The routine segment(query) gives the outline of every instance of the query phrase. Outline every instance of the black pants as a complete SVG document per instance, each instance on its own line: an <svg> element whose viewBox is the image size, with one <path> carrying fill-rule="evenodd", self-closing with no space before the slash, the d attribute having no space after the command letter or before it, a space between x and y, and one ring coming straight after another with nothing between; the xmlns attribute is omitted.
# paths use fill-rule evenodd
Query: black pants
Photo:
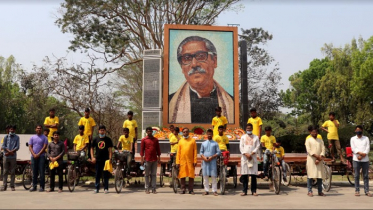
<svg viewBox="0 0 373 210"><path fill-rule="evenodd" d="M244 175L241 175L242 179L243 187L243 193L247 194L248 188L249 176L251 177L251 191L252 193L256 193L257 185L257 176L255 175L247 175L248 174Z"/></svg>
<svg viewBox="0 0 373 210"><path fill-rule="evenodd" d="M50 175L51 182L50 183L50 189L53 190L54 190L55 186L55 176L57 173L59 181L58 185L59 185L58 187L61 191L63 187L63 169L62 165L64 163L61 163L61 165L58 167L51 170L50 171L51 174Z"/></svg>
<svg viewBox="0 0 373 210"><path fill-rule="evenodd" d="M104 190L108 190L108 185L110 173L108 171L104 171L105 161L99 160L98 162L97 160L95 167L96 171L95 182L95 187L98 192L100 189L100 181L103 174L104 184Z"/></svg>

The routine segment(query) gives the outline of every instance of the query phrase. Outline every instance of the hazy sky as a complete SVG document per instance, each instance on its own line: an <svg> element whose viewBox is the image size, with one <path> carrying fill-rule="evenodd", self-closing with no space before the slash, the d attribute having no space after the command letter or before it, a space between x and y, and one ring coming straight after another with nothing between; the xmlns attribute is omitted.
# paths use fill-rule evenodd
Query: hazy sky
<svg viewBox="0 0 373 210"><path fill-rule="evenodd" d="M349 1L339 1L335 0L323 1L319 0L297 1L259 1L245 0L241 2L245 8L239 12L225 12L217 19L217 25L240 24L239 28L246 28L261 27L273 34L274 38L265 46L278 63L279 62L284 84L280 89L285 89L289 87L288 77L293 73L307 68L312 59L324 57L320 50L324 43L332 43L336 46L342 46L350 42L352 38L361 36L366 39L373 35L372 21L373 17L373 1L361 1L357 0ZM67 55L67 49L72 36L68 34L62 34L59 29L54 23L60 1L55 0L45 1L7 1L1 0L0 5L0 56L6 57L14 55L18 63L22 64L26 69L31 69L33 63L40 64L44 57L54 55L58 57ZM83 57L78 54L69 53L70 62L79 63Z"/></svg>

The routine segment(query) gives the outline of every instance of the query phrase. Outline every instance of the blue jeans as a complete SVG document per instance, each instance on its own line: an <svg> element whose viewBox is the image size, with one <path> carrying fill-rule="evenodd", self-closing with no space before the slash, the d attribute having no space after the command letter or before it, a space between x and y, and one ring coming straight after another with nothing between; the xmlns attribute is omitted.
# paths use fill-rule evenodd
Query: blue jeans
<svg viewBox="0 0 373 210"><path fill-rule="evenodd" d="M96 174L95 187L98 192L100 189L100 184L101 176L103 173L104 183L104 190L108 190L108 185L109 177L110 173L107 171L103 171L105 165L105 161L98 161L98 159L95 166L96 172Z"/></svg>
<svg viewBox="0 0 373 210"><path fill-rule="evenodd" d="M362 169L364 184L364 192L367 193L369 192L369 162L363 162L353 161L353 166L355 173L355 191L360 192L360 169Z"/></svg>
<svg viewBox="0 0 373 210"><path fill-rule="evenodd" d="M268 176L268 172L269 158L270 154L271 156L271 151L268 149L266 149L264 153L263 164L263 168L264 174L267 178Z"/></svg>
<svg viewBox="0 0 373 210"><path fill-rule="evenodd" d="M307 178L307 182L308 192L311 192L312 194L312 188L313 178ZM322 180L321 178L317 178L317 181L318 193L322 193Z"/></svg>
<svg viewBox="0 0 373 210"><path fill-rule="evenodd" d="M45 160L46 162L45 156L38 156L40 157L36 159L33 157L31 157L31 163L33 174L33 188L36 189L38 180L38 176L40 175L40 188L44 189L45 187Z"/></svg>
<svg viewBox="0 0 373 210"><path fill-rule="evenodd" d="M282 172L284 174L286 174L286 163L283 159L281 160ZM279 159L276 155L276 162L279 162Z"/></svg>

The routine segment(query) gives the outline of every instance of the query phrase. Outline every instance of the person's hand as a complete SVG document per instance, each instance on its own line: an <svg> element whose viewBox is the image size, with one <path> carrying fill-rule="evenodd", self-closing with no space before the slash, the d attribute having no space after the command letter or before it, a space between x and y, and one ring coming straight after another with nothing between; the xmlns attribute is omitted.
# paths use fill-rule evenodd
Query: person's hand
<svg viewBox="0 0 373 210"><path fill-rule="evenodd" d="M321 162L318 160L316 160L315 163L317 165Z"/></svg>
<svg viewBox="0 0 373 210"><path fill-rule="evenodd" d="M144 161L143 159L140 163L140 165L144 165Z"/></svg>
<svg viewBox="0 0 373 210"><path fill-rule="evenodd" d="M194 163L193 166L196 167L197 163Z"/></svg>
<svg viewBox="0 0 373 210"><path fill-rule="evenodd" d="M180 168L180 164L176 164L176 168Z"/></svg>
<svg viewBox="0 0 373 210"><path fill-rule="evenodd" d="M91 161L94 165L96 162L96 158L94 157L92 157L92 161Z"/></svg>
<svg viewBox="0 0 373 210"><path fill-rule="evenodd" d="M37 154L33 154L34 159L40 158L39 157L39 155Z"/></svg>
<svg viewBox="0 0 373 210"><path fill-rule="evenodd" d="M159 160L157 160L159 164L161 163L160 158L159 156L158 159Z"/></svg>
<svg viewBox="0 0 373 210"><path fill-rule="evenodd" d="M362 156L360 154L358 157L358 160L361 160L362 158Z"/></svg>
<svg viewBox="0 0 373 210"><path fill-rule="evenodd" d="M361 156L364 157L366 156L366 153L361 153Z"/></svg>

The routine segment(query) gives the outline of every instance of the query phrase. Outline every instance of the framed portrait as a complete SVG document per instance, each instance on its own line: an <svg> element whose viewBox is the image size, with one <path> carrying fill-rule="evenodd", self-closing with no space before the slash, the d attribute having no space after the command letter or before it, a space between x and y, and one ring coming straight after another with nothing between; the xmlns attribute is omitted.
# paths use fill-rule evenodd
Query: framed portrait
<svg viewBox="0 0 373 210"><path fill-rule="evenodd" d="M226 117L228 121L228 127L239 127L239 114L238 49L238 32L237 27L205 26L187 25L165 25L164 58L163 87L163 125L167 126L171 124L178 125L191 128L195 126L201 126L207 128L211 127L212 118L216 116L214 108L221 107L222 115Z"/></svg>

